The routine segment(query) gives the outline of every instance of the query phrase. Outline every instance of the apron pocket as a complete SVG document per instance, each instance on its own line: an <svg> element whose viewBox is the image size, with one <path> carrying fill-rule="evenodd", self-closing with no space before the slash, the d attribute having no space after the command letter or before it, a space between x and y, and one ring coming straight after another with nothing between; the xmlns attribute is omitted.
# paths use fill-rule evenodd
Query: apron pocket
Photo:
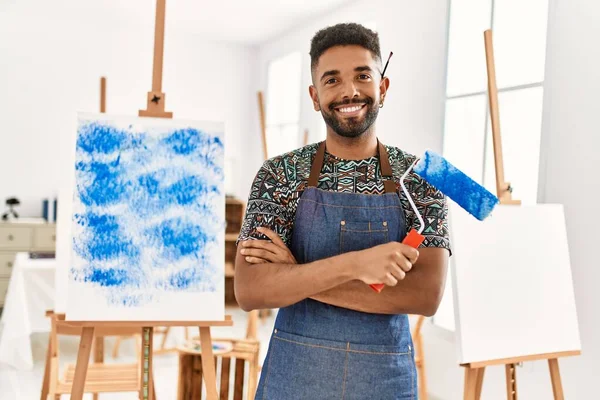
<svg viewBox="0 0 600 400"><path fill-rule="evenodd" d="M413 355L410 351L405 353L397 352L366 352L354 351L349 352L346 384L344 400L375 399L385 399L412 400L417 399L417 378Z"/></svg>
<svg viewBox="0 0 600 400"><path fill-rule="evenodd" d="M289 333L276 329L272 336L267 364L263 366L263 372L267 374L265 379L262 399L292 399L296 400L341 399L343 391L346 362L346 344L342 342L314 339Z"/></svg>
<svg viewBox="0 0 600 400"><path fill-rule="evenodd" d="M340 232L339 236L340 246L340 254L352 251L359 251L389 242L389 234L387 221L352 221L344 220L340 222Z"/></svg>
<svg viewBox="0 0 600 400"><path fill-rule="evenodd" d="M292 399L296 400L337 399L412 399L416 399L416 373L413 356L410 345L395 346L356 344L337 341L315 339L293 334L276 329L272 336L268 359L262 370L266 375L261 397L256 399Z"/></svg>

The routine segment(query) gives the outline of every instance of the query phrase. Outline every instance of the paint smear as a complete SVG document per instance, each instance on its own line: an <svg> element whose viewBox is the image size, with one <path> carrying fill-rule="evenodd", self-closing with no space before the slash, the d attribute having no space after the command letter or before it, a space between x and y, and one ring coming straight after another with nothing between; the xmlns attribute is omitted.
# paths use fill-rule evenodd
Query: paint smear
<svg viewBox="0 0 600 400"><path fill-rule="evenodd" d="M75 172L76 176L73 247L75 256L71 270L72 279L100 292L109 305L121 307L137 307L150 305L159 301L162 293L177 291L184 292L214 292L222 278L221 236L224 232L223 197L223 143L219 137L194 128L162 128L142 129L138 126L117 126L109 121L80 122L77 139Z"/></svg>

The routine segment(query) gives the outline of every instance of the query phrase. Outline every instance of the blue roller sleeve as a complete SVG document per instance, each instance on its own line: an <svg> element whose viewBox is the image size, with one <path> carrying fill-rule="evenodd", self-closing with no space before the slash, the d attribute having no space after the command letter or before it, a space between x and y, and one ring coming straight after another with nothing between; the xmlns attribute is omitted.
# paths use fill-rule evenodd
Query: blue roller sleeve
<svg viewBox="0 0 600 400"><path fill-rule="evenodd" d="M454 201L478 220L482 220L489 216L494 207L499 203L498 198L454 166L441 156L431 151L426 151L424 155L414 167L414 171L426 181L438 190Z"/></svg>

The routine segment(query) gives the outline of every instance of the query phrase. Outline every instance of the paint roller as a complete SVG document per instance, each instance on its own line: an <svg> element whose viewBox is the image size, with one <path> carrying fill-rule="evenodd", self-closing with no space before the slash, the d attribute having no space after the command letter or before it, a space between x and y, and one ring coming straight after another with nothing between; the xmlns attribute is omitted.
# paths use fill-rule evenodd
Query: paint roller
<svg viewBox="0 0 600 400"><path fill-rule="evenodd" d="M423 219L406 188L404 182L408 174L413 171L432 186L451 199L476 218L481 221L488 217L499 202L498 198L482 186L476 182L441 156L431 151L427 150L421 159L416 159L401 177L400 184L420 224L418 230L413 228L407 235L402 243L418 249L424 239L423 232L425 225ZM376 292L381 292L385 284L372 284L370 285Z"/></svg>

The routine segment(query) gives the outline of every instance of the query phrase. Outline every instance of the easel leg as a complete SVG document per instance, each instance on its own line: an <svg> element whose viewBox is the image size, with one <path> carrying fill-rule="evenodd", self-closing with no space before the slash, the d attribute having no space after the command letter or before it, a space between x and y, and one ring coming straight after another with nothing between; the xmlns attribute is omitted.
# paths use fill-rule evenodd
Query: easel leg
<svg viewBox="0 0 600 400"><path fill-rule="evenodd" d="M465 367L464 393L464 400L476 400L476 391L477 383L478 369L475 368Z"/></svg>
<svg viewBox="0 0 600 400"><path fill-rule="evenodd" d="M516 374L515 364L506 364L505 367L506 374L507 396L507 400L516 400L518 399L517 395L517 391Z"/></svg>
<svg viewBox="0 0 600 400"><path fill-rule="evenodd" d="M419 332L414 339L415 339L415 348L417 353L414 355L418 358L419 362L417 365L418 377L418 385L419 399L424 400L428 400L427 385L425 366L424 348L423 343L422 334Z"/></svg>
<svg viewBox="0 0 600 400"><path fill-rule="evenodd" d="M51 361L52 355L52 332L49 336L48 343L46 358L44 376L43 380L41 396L41 400L47 400L49 390Z"/></svg>
<svg viewBox="0 0 600 400"><path fill-rule="evenodd" d="M485 371L485 367L482 367L477 369L476 381L475 394L475 398L476 400L480 400L481 396L483 381Z"/></svg>
<svg viewBox="0 0 600 400"><path fill-rule="evenodd" d="M153 350L152 346L153 338L153 327L144 327L142 330L142 348L140 353L141 355L141 363L140 392L140 400L154 400L154 389L152 365L152 356Z"/></svg>
<svg viewBox="0 0 600 400"><path fill-rule="evenodd" d="M207 390L207 400L217 400L218 398L216 383L216 372L212 348L212 343L210 331L210 327L200 327L201 350L202 356L202 365L203 373Z"/></svg>
<svg viewBox="0 0 600 400"><path fill-rule="evenodd" d="M103 363L104 361L104 337L96 337L94 341L94 362L97 363ZM93 400L98 400L99 398L99 394L97 393L93 393Z"/></svg>
<svg viewBox="0 0 600 400"><path fill-rule="evenodd" d="M50 315L51 319L50 347L50 363L49 361L50 371L49 376L48 397L55 400L61 397L56 394L57 391L59 367L58 362L58 345L57 322L57 316L53 313ZM47 398L42 399L47 400Z"/></svg>
<svg viewBox="0 0 600 400"><path fill-rule="evenodd" d="M71 400L82 400L89 361L94 333L94 327L82 327L81 339L79 347L74 376L73 384L71 392Z"/></svg>
<svg viewBox="0 0 600 400"><path fill-rule="evenodd" d="M561 380L559 368L558 363L558 359L548 359L549 366L551 379L554 397L555 400L564 400L564 395Z"/></svg>

